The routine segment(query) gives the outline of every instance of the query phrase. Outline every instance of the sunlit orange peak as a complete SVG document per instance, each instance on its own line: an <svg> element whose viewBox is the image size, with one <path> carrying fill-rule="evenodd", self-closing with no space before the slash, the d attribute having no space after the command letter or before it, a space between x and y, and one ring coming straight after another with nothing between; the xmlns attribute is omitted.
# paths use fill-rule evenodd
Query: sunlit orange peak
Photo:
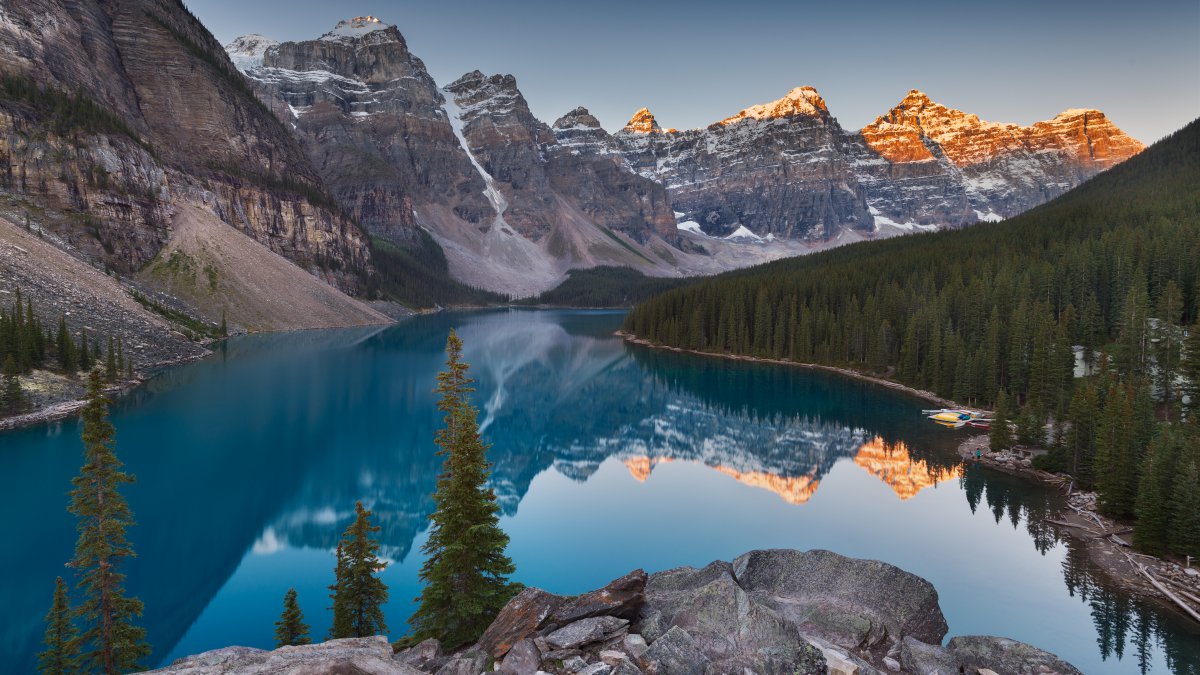
<svg viewBox="0 0 1200 675"><path fill-rule="evenodd" d="M716 470L732 477L739 482L750 486L765 489L777 494L787 503L797 505L803 504L809 501L816 492L820 482L813 474L796 477L784 477L764 472L740 472L734 469L716 465Z"/></svg>
<svg viewBox="0 0 1200 675"><path fill-rule="evenodd" d="M947 480L958 478L961 474L961 467L957 466L946 469L932 468L923 460L914 460L905 444L901 442L889 447L880 436L862 445L855 457L855 463L890 486L901 500L907 500L919 493L923 489Z"/></svg>
<svg viewBox="0 0 1200 675"><path fill-rule="evenodd" d="M671 458L634 457L625 460L624 465L626 466L633 478L639 482L645 482L650 476L654 467L658 464L672 461Z"/></svg>

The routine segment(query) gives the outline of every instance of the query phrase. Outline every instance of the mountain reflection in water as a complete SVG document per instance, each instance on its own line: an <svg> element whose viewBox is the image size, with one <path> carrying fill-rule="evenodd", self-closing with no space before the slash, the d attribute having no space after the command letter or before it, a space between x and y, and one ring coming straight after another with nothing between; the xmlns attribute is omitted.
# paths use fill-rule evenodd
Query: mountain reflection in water
<svg viewBox="0 0 1200 675"><path fill-rule="evenodd" d="M1142 661L1155 672L1197 672L1197 637L1171 615L1106 589L1074 546L1058 540L1043 518L1055 505L1055 496L1009 477L962 466L953 450L962 435L925 423L920 402L883 388L818 372L689 356L629 346L612 335L623 315L609 312L499 311L421 317L389 328L253 336L226 342L214 358L167 371L114 406L118 452L139 481L127 491L139 524L130 531L139 555L129 566L129 589L146 601L146 620L157 661L230 644L269 646L283 591L295 585L315 638L325 634L333 548L359 500L375 512L393 598L386 611L393 636L400 635L419 589L416 575L441 462L431 441L440 421L433 389L448 328L457 327L477 381L475 398L493 464L492 480L521 581L567 594L587 590L632 569L698 565L760 547L830 548L849 555L885 559L932 580L940 594L953 634L991 632L1029 641L1060 654L1087 672L1127 672ZM0 495L3 530L14 545L0 548L5 603L0 603L0 661L23 673L32 669L55 576L63 574L75 537L64 495L79 464L78 422L0 434L0 475L10 477Z"/></svg>

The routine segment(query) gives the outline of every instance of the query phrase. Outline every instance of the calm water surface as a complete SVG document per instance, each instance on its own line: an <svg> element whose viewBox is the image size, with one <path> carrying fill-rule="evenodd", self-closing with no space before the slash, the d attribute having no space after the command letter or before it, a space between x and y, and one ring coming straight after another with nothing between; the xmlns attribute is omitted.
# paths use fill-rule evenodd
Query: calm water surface
<svg viewBox="0 0 1200 675"><path fill-rule="evenodd" d="M638 567L654 570L726 560L755 547L827 548L847 555L887 560L935 583L953 635L996 634L1023 640L1057 653L1088 673L1200 673L1200 636L1179 618L1111 591L1097 582L1083 552L1059 540L1041 522L1055 496L1008 476L959 465L952 450L961 437L921 419L922 402L882 388L815 372L663 353L628 346L612 336L623 315L609 312L505 311L427 316L387 328L255 336L227 341L213 358L166 372L113 406L120 455L139 481L126 490L139 523L130 533L140 556L128 567L130 590L144 600L155 664L232 643L269 648L285 591L294 586L316 637L328 631L334 545L360 499L377 513L392 599L386 613L393 635L401 635L419 588L416 576L439 465L431 439L439 421L432 391L448 328L458 327L479 385L476 400L495 467L493 476L520 581L564 594L585 591ZM75 535L65 496L81 461L78 421L0 434L0 532L0 671L32 671L55 576L66 575Z"/></svg>

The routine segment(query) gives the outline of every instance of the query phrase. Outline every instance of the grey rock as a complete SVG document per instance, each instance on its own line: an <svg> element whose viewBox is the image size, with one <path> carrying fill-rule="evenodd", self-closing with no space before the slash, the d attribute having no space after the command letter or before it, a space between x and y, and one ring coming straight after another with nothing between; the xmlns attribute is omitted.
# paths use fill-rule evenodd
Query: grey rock
<svg viewBox="0 0 1200 675"><path fill-rule="evenodd" d="M526 638L512 646L504 658L499 671L511 675L532 675L538 671L542 658L540 652L531 639Z"/></svg>
<svg viewBox="0 0 1200 675"><path fill-rule="evenodd" d="M1006 638L986 636L961 636L950 639L947 649L967 672L982 669L988 669L1008 675L1082 675L1078 669L1054 655L1027 644Z"/></svg>
<svg viewBox="0 0 1200 675"><path fill-rule="evenodd" d="M554 610L550 620L560 626L587 618L603 616L613 616L631 620L637 617L638 612L645 600L645 588L648 577L644 570L638 569L609 583L603 588L571 598Z"/></svg>
<svg viewBox="0 0 1200 675"><path fill-rule="evenodd" d="M632 658L636 660L641 658L647 650L649 646L643 636L635 633L630 633L623 638L621 646L622 650Z"/></svg>
<svg viewBox="0 0 1200 675"><path fill-rule="evenodd" d="M610 666L615 667L619 662L630 659L629 657L624 651L612 650L601 650L598 655L601 661L602 661Z"/></svg>
<svg viewBox="0 0 1200 675"><path fill-rule="evenodd" d="M570 649L548 650L542 652L542 658L543 662L550 661L568 661L572 659L580 657L582 653L581 649Z"/></svg>
<svg viewBox="0 0 1200 675"><path fill-rule="evenodd" d="M959 665L957 659L945 648L939 645L930 645L911 637L906 637L900 643L899 664L904 671L934 675L952 675L959 672Z"/></svg>
<svg viewBox="0 0 1200 675"><path fill-rule="evenodd" d="M437 675L478 675L485 669L487 662L487 655L477 648L473 648L452 657L442 666L437 671Z"/></svg>
<svg viewBox="0 0 1200 675"><path fill-rule="evenodd" d="M936 589L928 581L887 563L849 558L827 551L767 550L747 553L735 560L732 566L737 582L754 600L772 608L803 633L812 633L846 647L875 647L910 635L928 643L940 643L948 628L939 606Z"/></svg>
<svg viewBox="0 0 1200 675"><path fill-rule="evenodd" d="M577 672L587 667L587 662L579 656L577 655L561 660L563 661L563 667L569 672Z"/></svg>
<svg viewBox="0 0 1200 675"><path fill-rule="evenodd" d="M611 675L643 675L643 671L639 667L629 660L624 660L612 667Z"/></svg>
<svg viewBox="0 0 1200 675"><path fill-rule="evenodd" d="M701 650L688 632L677 626L673 626L661 637L652 643L644 656L644 662L658 675L704 675L711 661Z"/></svg>
<svg viewBox="0 0 1200 675"><path fill-rule="evenodd" d="M652 575L647 585L647 601L639 627L643 635L654 644L673 626L686 630L700 650L724 669L734 668L732 664L725 666L724 661L732 659L743 665L760 657L775 662L797 653L805 643L796 629L770 608L754 600L736 583L729 563L715 562L702 569L681 568Z"/></svg>
<svg viewBox="0 0 1200 675"><path fill-rule="evenodd" d="M568 649L602 641L609 637L615 632L628 625L629 620L606 616L600 616L583 619L567 625L545 636L547 644L554 649Z"/></svg>
<svg viewBox="0 0 1200 675"><path fill-rule="evenodd" d="M434 638L429 638L415 646L404 650L396 654L393 659L425 671L435 672L446 660L441 648L440 642Z"/></svg>
<svg viewBox="0 0 1200 675"><path fill-rule="evenodd" d="M153 673L176 675L279 675L297 673L308 675L338 675L346 673L357 673L367 675L420 675L420 671L409 665L392 659L392 647L384 636L379 637L333 640L320 644L285 647L272 651L235 647L217 650L181 659ZM466 675L465 671L456 671L456 675ZM470 675L480 675L478 669Z"/></svg>
<svg viewBox="0 0 1200 675"><path fill-rule="evenodd" d="M899 672L901 668L898 660L889 656L885 656L882 660L885 667L890 671Z"/></svg>
<svg viewBox="0 0 1200 675"><path fill-rule="evenodd" d="M590 664L581 670L577 671L577 675L608 675L611 670L610 666L601 662Z"/></svg>

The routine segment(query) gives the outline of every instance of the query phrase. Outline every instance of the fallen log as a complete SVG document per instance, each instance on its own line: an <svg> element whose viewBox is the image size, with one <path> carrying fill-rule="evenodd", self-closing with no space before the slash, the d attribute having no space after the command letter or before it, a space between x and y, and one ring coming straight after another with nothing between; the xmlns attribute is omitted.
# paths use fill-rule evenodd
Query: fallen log
<svg viewBox="0 0 1200 675"><path fill-rule="evenodd" d="M1135 561L1126 553L1127 560L1138 569L1139 572L1149 580L1152 585L1170 599L1196 621L1200 623L1200 612L1186 603L1165 586L1156 579L1146 570L1145 566Z"/></svg>

